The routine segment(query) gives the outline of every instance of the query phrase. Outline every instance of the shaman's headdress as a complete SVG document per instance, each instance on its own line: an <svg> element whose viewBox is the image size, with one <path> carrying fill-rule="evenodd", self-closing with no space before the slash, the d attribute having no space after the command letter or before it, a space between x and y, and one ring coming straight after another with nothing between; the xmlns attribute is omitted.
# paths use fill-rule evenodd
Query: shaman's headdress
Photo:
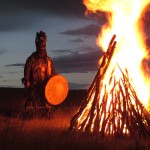
<svg viewBox="0 0 150 150"><path fill-rule="evenodd" d="M45 32L41 31L39 32L37 32L36 35L35 42L43 41L47 41L47 37Z"/></svg>

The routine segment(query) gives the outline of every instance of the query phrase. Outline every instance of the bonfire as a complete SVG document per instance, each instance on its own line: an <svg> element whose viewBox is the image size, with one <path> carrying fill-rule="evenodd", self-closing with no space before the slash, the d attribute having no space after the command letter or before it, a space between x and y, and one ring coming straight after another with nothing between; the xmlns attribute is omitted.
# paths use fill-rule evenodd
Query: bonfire
<svg viewBox="0 0 150 150"><path fill-rule="evenodd" d="M107 0L83 0L88 12L92 12L102 11L106 12L108 22L104 26L97 40L97 44L102 47L104 52L99 62L99 68L93 82L90 87L86 98L81 105L79 110L76 115L72 118L70 128L74 131L84 132L91 133L95 133L101 135L102 137L106 136L121 137L119 136L131 137L135 137L139 136L141 137L150 136L150 125L149 102L149 81L143 69L142 60L147 57L148 53L145 45L143 40L145 35L141 32L139 32L139 25L141 27L140 16L150 1L146 0L139 0L138 2L133 0L124 0L120 1L114 0L111 1ZM108 35L114 35L108 45ZM115 35L112 34L113 32L117 34Z"/></svg>

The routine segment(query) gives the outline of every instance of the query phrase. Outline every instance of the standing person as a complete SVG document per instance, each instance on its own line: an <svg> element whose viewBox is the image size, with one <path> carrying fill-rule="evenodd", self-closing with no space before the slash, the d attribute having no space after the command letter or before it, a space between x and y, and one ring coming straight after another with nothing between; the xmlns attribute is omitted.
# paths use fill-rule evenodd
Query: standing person
<svg viewBox="0 0 150 150"><path fill-rule="evenodd" d="M47 37L45 32L41 31L39 32L37 32L36 35L35 41L36 51L31 54L26 61L24 69L24 82L26 93L25 109L28 106L34 106L32 107L42 106L46 107L46 100L44 94L44 90L45 84L47 80L50 76L54 74L54 69L52 59L47 55L46 48Z"/></svg>

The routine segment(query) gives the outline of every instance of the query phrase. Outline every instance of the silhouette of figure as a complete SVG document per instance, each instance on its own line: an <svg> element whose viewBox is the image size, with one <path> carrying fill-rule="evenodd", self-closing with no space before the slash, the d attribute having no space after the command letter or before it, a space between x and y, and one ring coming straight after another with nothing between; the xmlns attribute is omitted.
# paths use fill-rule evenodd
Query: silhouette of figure
<svg viewBox="0 0 150 150"><path fill-rule="evenodd" d="M36 51L34 52L27 58L24 69L24 75L23 82L25 86L25 108L28 106L38 107L39 106L46 106L46 101L44 93L44 89L46 82L49 78L49 77L55 73L53 65L52 59L47 55L46 48L47 37L45 32L41 31L36 33L35 43L36 47Z"/></svg>

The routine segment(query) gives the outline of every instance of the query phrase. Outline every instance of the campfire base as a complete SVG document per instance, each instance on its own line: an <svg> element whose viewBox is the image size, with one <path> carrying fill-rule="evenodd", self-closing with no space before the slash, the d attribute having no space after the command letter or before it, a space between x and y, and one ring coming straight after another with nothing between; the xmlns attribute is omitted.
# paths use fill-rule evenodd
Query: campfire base
<svg viewBox="0 0 150 150"><path fill-rule="evenodd" d="M110 78L108 82L104 84L103 81L107 73L108 68L115 50L116 41L114 41L116 36L114 35L110 42L107 50L102 57L102 60L98 71L90 88L89 89L86 100L83 101L79 110L76 115L72 118L70 128L72 131L76 131L78 132L98 135L100 137L139 137L150 137L150 115L141 102L138 97L132 85L131 84L127 69L125 74L117 63L116 66L110 73ZM117 80L114 74L114 69L120 69L121 76L119 80Z"/></svg>

